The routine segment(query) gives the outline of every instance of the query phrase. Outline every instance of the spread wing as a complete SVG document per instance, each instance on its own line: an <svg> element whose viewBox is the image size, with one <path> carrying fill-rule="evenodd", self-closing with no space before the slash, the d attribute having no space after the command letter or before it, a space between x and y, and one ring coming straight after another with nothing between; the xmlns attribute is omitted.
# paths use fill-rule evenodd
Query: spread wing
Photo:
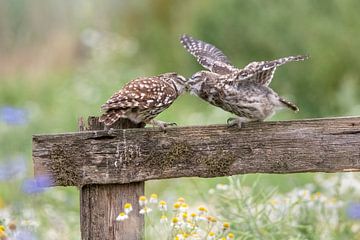
<svg viewBox="0 0 360 240"><path fill-rule="evenodd" d="M214 46L210 44L194 38L188 35L181 35L180 41L186 50L190 53L197 58L197 60L202 66L206 68L212 72L220 74L228 74L233 72L238 69L232 65L228 59L219 49Z"/></svg>
<svg viewBox="0 0 360 240"><path fill-rule="evenodd" d="M299 55L297 56L291 56L285 57L270 61L253 62L249 64L243 69L242 69L237 73L238 75L237 79L242 80L248 79L258 83L262 85L268 86L270 83L273 77L275 71L277 67L285 64L290 62L301 61L308 59L308 56Z"/></svg>

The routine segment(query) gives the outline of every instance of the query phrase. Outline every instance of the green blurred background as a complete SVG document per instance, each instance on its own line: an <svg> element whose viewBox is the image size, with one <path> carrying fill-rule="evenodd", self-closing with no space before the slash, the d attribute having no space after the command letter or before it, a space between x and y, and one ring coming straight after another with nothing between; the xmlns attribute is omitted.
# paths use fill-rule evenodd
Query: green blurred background
<svg viewBox="0 0 360 240"><path fill-rule="evenodd" d="M42 195L28 196L21 191L21 185L24 177L32 175L31 150L31 134L54 133L77 131L77 117L100 114L100 105L129 80L142 76L150 76L173 71L188 76L201 69L193 57L184 50L179 42L180 35L186 33L215 45L227 55L235 65L241 67L252 61L273 59L289 55L308 54L312 58L305 62L289 64L278 69L271 85L279 94L296 103L301 110L296 115L287 110L279 113L271 120L281 120L341 116L360 115L360 1L355 0L289 1L263 0L259 1L221 0L201 0L197 1L183 0L119 1L115 0L97 1L78 0L68 1L55 0L43 1L9 0L0 2L0 108L15 108L25 112L22 116L25 120L19 124L0 120L0 164L7 164L15 158L25 159L26 171L15 179L0 181L0 196L5 205L16 205L19 213L31 203L55 209L55 217L59 212L66 213L62 220L69 230L60 239L78 239L78 196L77 188L52 188ZM178 99L171 107L160 115L158 119L177 123L181 126L224 123L230 114L211 106L192 96L186 94ZM194 201L204 201L209 188L225 179L180 179L147 182L147 192L156 192L166 198L175 198L181 195ZM263 186L275 186L284 191L312 181L312 174L296 174L292 175L263 175L260 180ZM56 221L49 222L47 228L58 228ZM256 176L248 177L249 185Z"/></svg>

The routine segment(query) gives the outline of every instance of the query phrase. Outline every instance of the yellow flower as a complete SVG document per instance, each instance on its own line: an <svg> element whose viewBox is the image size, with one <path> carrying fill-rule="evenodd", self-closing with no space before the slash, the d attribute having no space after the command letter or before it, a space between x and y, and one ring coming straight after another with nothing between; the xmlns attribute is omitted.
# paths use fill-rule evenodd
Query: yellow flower
<svg viewBox="0 0 360 240"><path fill-rule="evenodd" d="M122 212L117 216L116 221L123 221L127 219L128 219L128 214L127 216L125 212Z"/></svg>
<svg viewBox="0 0 360 240"><path fill-rule="evenodd" d="M188 233L183 233L182 236L185 240L186 239L190 236Z"/></svg>
<svg viewBox="0 0 360 240"><path fill-rule="evenodd" d="M4 225L0 225L0 231L6 232L5 231L5 226Z"/></svg>
<svg viewBox="0 0 360 240"><path fill-rule="evenodd" d="M177 202L184 203L185 203L185 199L183 197L179 197L177 201Z"/></svg>
<svg viewBox="0 0 360 240"><path fill-rule="evenodd" d="M167 211L167 203L166 202L162 200L162 201L159 202L159 206L157 207L159 207L160 211Z"/></svg>
<svg viewBox="0 0 360 240"><path fill-rule="evenodd" d="M126 214L128 214L133 210L132 205L133 204L127 203L124 205L124 210Z"/></svg>
<svg viewBox="0 0 360 240"><path fill-rule="evenodd" d="M230 228L230 224L228 222L224 222L223 225L223 230L226 230Z"/></svg>
<svg viewBox="0 0 360 240"><path fill-rule="evenodd" d="M212 216L208 216L207 219L208 221L213 223L217 222L216 218Z"/></svg>
<svg viewBox="0 0 360 240"><path fill-rule="evenodd" d="M147 203L147 198L144 196L140 196L139 199L139 205L141 206L145 206Z"/></svg>
<svg viewBox="0 0 360 240"><path fill-rule="evenodd" d="M199 215L202 215L207 213L208 211L209 210L205 207L204 206L200 206L198 209L199 213Z"/></svg>
<svg viewBox="0 0 360 240"><path fill-rule="evenodd" d="M193 212L193 214L192 212L190 216L193 218L196 218L197 216L197 214Z"/></svg>
<svg viewBox="0 0 360 240"><path fill-rule="evenodd" d="M215 240L215 233L211 231L210 231L207 237L207 240Z"/></svg>
<svg viewBox="0 0 360 240"><path fill-rule="evenodd" d="M188 215L188 213L187 212L183 212L182 214L182 218L185 219L187 219Z"/></svg>
<svg viewBox="0 0 360 240"><path fill-rule="evenodd" d="M165 224L163 223L167 223L168 219L164 214L162 217L161 215L160 222L160 223Z"/></svg>
<svg viewBox="0 0 360 240"><path fill-rule="evenodd" d="M171 221L172 223L172 224L176 225L179 221L180 220L176 217L173 217Z"/></svg>
<svg viewBox="0 0 360 240"><path fill-rule="evenodd" d="M173 208L177 210L181 207L181 203L180 202L176 202L173 204Z"/></svg>
<svg viewBox="0 0 360 240"><path fill-rule="evenodd" d="M184 212L188 210L189 207L188 204L184 203L182 203L180 207L180 211Z"/></svg>
<svg viewBox="0 0 360 240"><path fill-rule="evenodd" d="M153 193L153 195L152 193L149 200L151 204L152 203L156 204L158 201L158 195Z"/></svg>
<svg viewBox="0 0 360 240"><path fill-rule="evenodd" d="M231 240L235 239L235 235L233 233L229 233L226 238L226 240Z"/></svg>

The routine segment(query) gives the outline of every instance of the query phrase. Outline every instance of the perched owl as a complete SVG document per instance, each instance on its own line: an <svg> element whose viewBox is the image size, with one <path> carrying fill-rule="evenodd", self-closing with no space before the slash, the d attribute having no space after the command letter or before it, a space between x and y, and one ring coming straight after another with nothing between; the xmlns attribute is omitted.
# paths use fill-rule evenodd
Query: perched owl
<svg viewBox="0 0 360 240"><path fill-rule="evenodd" d="M242 69L237 68L231 64L227 57L218 49L212 45L196 39L187 35L183 35L180 40L183 45L190 53L196 57L199 64L211 71L202 71L195 73L187 83L187 87L189 91L215 106L219 107L238 116L237 118L231 118L227 121L230 126L235 125L241 127L243 122L258 121L262 121L274 114L277 109L286 107L298 112L297 106L282 98L270 88L268 87L273 77L276 67L292 61L301 61L307 59L307 56L291 56L269 61L253 62L249 64Z"/></svg>
<svg viewBox="0 0 360 240"><path fill-rule="evenodd" d="M151 124L159 127L162 129L172 124L154 120L155 117L167 108L174 102L176 98L184 92L186 79L176 73L166 73L158 76L148 77L141 77L133 80L126 84L121 90L116 93L103 105L101 107L105 113L100 117L99 121L104 122L105 126L110 126L121 118L126 118L135 123L142 123Z"/></svg>

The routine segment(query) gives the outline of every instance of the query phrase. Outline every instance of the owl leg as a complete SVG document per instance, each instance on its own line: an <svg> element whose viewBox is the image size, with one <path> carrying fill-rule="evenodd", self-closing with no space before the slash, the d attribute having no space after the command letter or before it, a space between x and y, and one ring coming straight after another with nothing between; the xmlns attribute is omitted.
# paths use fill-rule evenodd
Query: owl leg
<svg viewBox="0 0 360 240"><path fill-rule="evenodd" d="M154 126L158 127L162 130L165 131L167 127L171 126L175 126L178 124L174 123L169 123L157 120L152 119L154 120L152 120L148 123Z"/></svg>
<svg viewBox="0 0 360 240"><path fill-rule="evenodd" d="M227 119L227 125L228 127L232 127L237 126L239 129L242 128L243 124L247 122L250 122L250 120L246 118L242 117L237 117L235 118L231 118Z"/></svg>
<svg viewBox="0 0 360 240"><path fill-rule="evenodd" d="M107 125L104 125L104 130L107 131L108 135L112 135L114 133L114 129Z"/></svg>

